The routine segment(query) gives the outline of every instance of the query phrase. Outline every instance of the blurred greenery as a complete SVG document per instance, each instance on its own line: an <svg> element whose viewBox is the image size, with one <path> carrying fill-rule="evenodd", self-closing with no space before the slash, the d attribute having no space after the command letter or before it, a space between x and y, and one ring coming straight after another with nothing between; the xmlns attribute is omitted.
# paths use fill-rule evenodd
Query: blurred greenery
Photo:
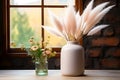
<svg viewBox="0 0 120 80"><path fill-rule="evenodd" d="M10 15L10 44L12 42L16 43L16 47L20 47L20 44L24 44L25 46L29 46L28 41L29 40L32 35L33 37L35 33L34 32L34 31L29 24L28 20L28 16L24 13L20 13L16 8L12 8Z"/></svg>

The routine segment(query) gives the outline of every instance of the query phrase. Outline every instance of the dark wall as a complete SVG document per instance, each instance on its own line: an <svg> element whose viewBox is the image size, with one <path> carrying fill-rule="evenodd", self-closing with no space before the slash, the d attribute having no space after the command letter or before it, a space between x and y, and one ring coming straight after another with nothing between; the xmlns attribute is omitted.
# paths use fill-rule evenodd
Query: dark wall
<svg viewBox="0 0 120 80"><path fill-rule="evenodd" d="M109 11L101 21L99 24L109 24L110 26L106 28L101 30L101 31L97 33L93 36L88 36L84 38L84 45L86 52L86 68L89 69L93 68L94 69L120 69L120 4L119 0L93 0L95 1L94 6L103 2L110 1L110 5L117 5L114 8ZM86 1L84 5L85 6L87 5L90 0L86 0Z"/></svg>
<svg viewBox="0 0 120 80"><path fill-rule="evenodd" d="M0 1L0 12L1 10L0 17L0 39L3 39L2 38L2 22L3 24L2 19L2 1ZM2 52L2 45L1 47L2 41L3 40L0 40L0 56Z"/></svg>

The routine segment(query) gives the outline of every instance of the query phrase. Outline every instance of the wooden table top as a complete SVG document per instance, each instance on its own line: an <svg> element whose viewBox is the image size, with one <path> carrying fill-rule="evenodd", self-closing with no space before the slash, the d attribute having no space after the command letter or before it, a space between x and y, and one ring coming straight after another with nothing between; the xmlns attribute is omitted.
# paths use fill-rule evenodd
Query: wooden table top
<svg viewBox="0 0 120 80"><path fill-rule="evenodd" d="M0 80L120 80L120 70L85 70L85 76L71 77L61 75L61 74L60 70L50 70L48 71L48 75L46 76L36 76L35 74L35 70L0 70Z"/></svg>

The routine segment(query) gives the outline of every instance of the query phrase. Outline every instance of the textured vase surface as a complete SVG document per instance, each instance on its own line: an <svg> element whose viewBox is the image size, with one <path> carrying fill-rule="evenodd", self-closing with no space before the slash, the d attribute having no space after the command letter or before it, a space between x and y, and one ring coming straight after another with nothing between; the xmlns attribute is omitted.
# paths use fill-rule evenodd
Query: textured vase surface
<svg viewBox="0 0 120 80"><path fill-rule="evenodd" d="M67 44L62 47L61 52L61 71L62 75L71 76L77 76L85 74L84 73L84 49L81 45L74 41L68 41Z"/></svg>

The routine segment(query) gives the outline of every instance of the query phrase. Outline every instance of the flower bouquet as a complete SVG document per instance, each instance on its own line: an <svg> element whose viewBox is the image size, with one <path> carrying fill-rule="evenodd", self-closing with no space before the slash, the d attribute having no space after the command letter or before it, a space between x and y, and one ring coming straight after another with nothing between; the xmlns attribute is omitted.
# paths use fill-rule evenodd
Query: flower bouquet
<svg viewBox="0 0 120 80"><path fill-rule="evenodd" d="M114 5L110 6L106 6L110 3L109 2L105 2L98 5L94 8L93 7L94 0L91 0L83 12L81 16L78 10L78 12L75 11L74 6L70 3L68 6L65 10L65 16L63 17L59 17L53 14L50 10L48 11L50 15L51 19L51 20L54 25L53 27L46 26L42 26L44 29L53 34L60 37L64 38L68 43L64 46L62 47L61 54L61 71L63 75L74 76L83 75L84 71L84 48L81 46L77 44L82 39L84 35L92 35L104 28L108 26L108 25L105 24L99 25L96 26L96 25L105 15Z"/></svg>
<svg viewBox="0 0 120 80"><path fill-rule="evenodd" d="M50 48L47 48L47 44L49 44L49 42L44 42L43 45L44 43L44 48L41 47L41 43L37 42L32 36L29 41L30 45L30 47L28 48L24 47L24 46L23 44L22 49L25 49L28 53L28 55L32 57L33 62L35 63L35 67L36 75L43 76L43 75L47 75L48 73L48 60L47 62L48 58L54 57L56 54L57 53ZM48 39L47 41L49 41Z"/></svg>
<svg viewBox="0 0 120 80"><path fill-rule="evenodd" d="M51 50L53 49L52 48L48 48L47 45L48 44L50 43L48 42L43 42L44 48L41 47L41 42L34 41L36 40L32 37L31 37L29 41L30 45L30 47L28 48L23 47L25 46L21 47L24 48L28 53L28 55L32 57L33 61L40 58L42 56L49 58L55 56L56 52ZM49 41L48 39L47 41ZM49 37L48 36L48 38L49 38Z"/></svg>
<svg viewBox="0 0 120 80"><path fill-rule="evenodd" d="M109 2L105 2L100 4L94 8L93 9L93 4L94 0L91 0L83 12L81 16L79 12L80 11L76 12L73 5L71 4L73 3L69 3L68 7L66 7L65 12L65 16L63 17L59 17L53 14L50 10L48 11L50 15L51 21L53 23L53 27L46 26L42 26L45 30L59 37L61 37L68 41L80 41L81 38L85 35L92 35L104 28L108 26L108 25L103 24L101 25L97 25L96 27L96 25L105 15L113 6L114 8L114 5L110 6L106 6L110 3Z"/></svg>

